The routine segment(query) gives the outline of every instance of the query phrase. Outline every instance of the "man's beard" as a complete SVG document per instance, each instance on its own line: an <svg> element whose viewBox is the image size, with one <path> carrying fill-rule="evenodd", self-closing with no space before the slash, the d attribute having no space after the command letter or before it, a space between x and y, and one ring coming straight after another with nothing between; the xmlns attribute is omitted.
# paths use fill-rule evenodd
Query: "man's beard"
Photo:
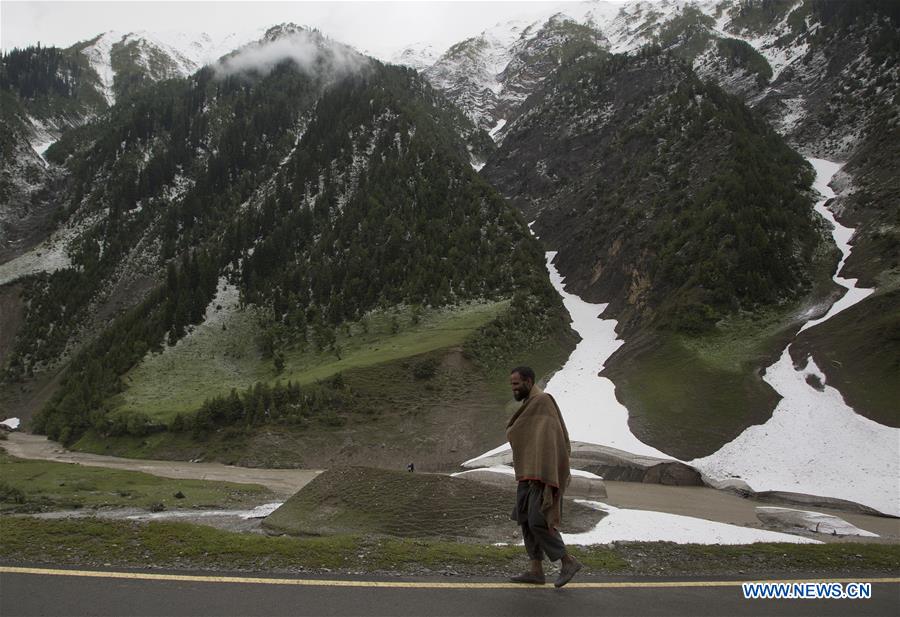
<svg viewBox="0 0 900 617"><path fill-rule="evenodd" d="M525 391L517 390L513 392L514 400L517 401L521 401L525 399L529 395L530 391Z"/></svg>

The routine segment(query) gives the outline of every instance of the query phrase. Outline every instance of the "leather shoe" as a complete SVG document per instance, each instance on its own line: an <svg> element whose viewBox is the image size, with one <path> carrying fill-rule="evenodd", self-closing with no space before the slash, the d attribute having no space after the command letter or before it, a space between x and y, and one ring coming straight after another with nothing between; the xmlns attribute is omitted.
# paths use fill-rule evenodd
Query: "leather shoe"
<svg viewBox="0 0 900 617"><path fill-rule="evenodd" d="M560 588L568 583L578 571L582 569L583 564L574 558L568 564L564 564L557 579L554 584L555 587Z"/></svg>
<svg viewBox="0 0 900 617"><path fill-rule="evenodd" d="M510 581L515 583L530 584L541 585L545 584L545 576L542 574L537 574L529 572L525 572L525 573L511 577Z"/></svg>

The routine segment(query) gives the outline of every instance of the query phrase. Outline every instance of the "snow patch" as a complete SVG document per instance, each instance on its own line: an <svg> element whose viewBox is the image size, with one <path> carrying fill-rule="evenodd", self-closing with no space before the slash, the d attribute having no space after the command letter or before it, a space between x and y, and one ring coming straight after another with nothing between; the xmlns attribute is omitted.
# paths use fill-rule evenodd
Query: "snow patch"
<svg viewBox="0 0 900 617"><path fill-rule="evenodd" d="M392 64L405 66L421 71L434 64L445 51L436 49L431 43L423 42L419 42L410 45L386 58L377 53L373 54L367 54L388 62Z"/></svg>
<svg viewBox="0 0 900 617"><path fill-rule="evenodd" d="M7 427L12 430L17 430L20 425L20 419L16 417L11 417L3 420L0 424Z"/></svg>
<svg viewBox="0 0 900 617"><path fill-rule="evenodd" d="M749 36L730 28L731 22L727 10L723 14L716 22L715 31L720 37L738 39L749 44L764 57L772 69L772 76L771 81L775 81L783 70L805 56L809 50L809 43L805 40L801 42L793 40L786 44L781 40L792 32L788 21L791 13L803 4L797 1L794 7L787 11L781 21L761 35Z"/></svg>
<svg viewBox="0 0 900 617"><path fill-rule="evenodd" d="M712 455L688 462L703 473L717 480L725 480L738 476L756 491L787 491L840 498L866 505L886 514L900 516L900 430L881 425L858 414L844 402L840 392L825 383L825 376L811 358L804 369L796 370L787 348L777 363L767 369L764 379L783 397L767 423L751 427ZM813 376L824 386L821 391L808 383L807 376Z"/></svg>
<svg viewBox="0 0 900 617"><path fill-rule="evenodd" d="M796 369L791 358L789 346L775 364L767 369L764 379L783 397L768 422L749 428L714 454L689 462L714 480L722 481L738 476L757 491L773 490L798 492L844 499L863 504L887 514L900 515L900 430L882 425L861 416L848 406L838 390L827 384L827 378L811 357L804 368ZM815 208L834 225L833 237L844 255L837 271L841 270L850 252L849 241L854 230L839 225L824 205L835 193L827 186L841 165L819 159L809 159L817 174L814 186L823 196ZM847 280L835 275L834 280L849 291L822 318L805 324L803 329L819 324L871 294L874 290L856 289L854 280Z"/></svg>
<svg viewBox="0 0 900 617"><path fill-rule="evenodd" d="M110 31L100 36L93 44L82 50L82 54L86 56L92 68L97 74L100 81L101 91L107 102L111 107L115 102L115 96L113 91L114 73L111 60L111 52L113 45L123 38L123 34L115 31Z"/></svg>
<svg viewBox="0 0 900 617"><path fill-rule="evenodd" d="M156 63L148 56L155 51L160 52L172 61L172 65L165 68L166 74L153 74L154 79L189 76L205 65L210 64L227 54L253 41L260 39L265 34L265 29L257 29L244 32L234 33L215 38L206 33L167 31L154 32L142 31L127 33L112 31L104 33L92 44L82 50L82 54L86 57L99 78L102 93L111 107L115 102L113 87L115 75L112 65L111 57L113 47L120 44L138 44L140 51L139 63L152 74Z"/></svg>
<svg viewBox="0 0 900 617"><path fill-rule="evenodd" d="M546 252L547 267L553 286L562 297L564 304L572 319L571 326L582 338L564 366L547 382L545 390L553 395L561 409L571 440L608 446L633 453L673 460L670 456L640 441L631 431L628 425L628 411L616 398L614 385L609 379L598 376L607 360L624 342L615 335L616 320L599 318L608 304L592 304L564 290L564 279L552 263L557 252ZM462 464L468 466L479 459L511 449L508 444L504 444Z"/></svg>
<svg viewBox="0 0 900 617"><path fill-rule="evenodd" d="M476 471L480 472L487 471L504 475L515 476L515 470L510 465L494 465L494 466L479 468L451 474L452 477L463 477ZM586 471L575 469L570 470L571 475L581 477L598 480L602 480L602 477Z"/></svg>
<svg viewBox="0 0 900 617"><path fill-rule="evenodd" d="M820 541L789 534L743 527L680 515L649 511L618 508L594 501L576 500L576 502L607 513L594 529L583 533L570 534L562 533L566 545L581 545L604 544L619 541L672 542L680 544L748 544L760 542L780 542L802 544L820 544Z"/></svg>
<svg viewBox="0 0 900 617"><path fill-rule="evenodd" d="M49 164L45 157L46 152L60 137L61 131L50 123L45 123L38 119L28 116L28 120L32 127L32 134L29 139L29 144L45 167Z"/></svg>
<svg viewBox="0 0 900 617"><path fill-rule="evenodd" d="M500 141L499 140L498 136L507 123L507 119L499 119L496 124L489 132L489 136L496 142Z"/></svg>
<svg viewBox="0 0 900 617"><path fill-rule="evenodd" d="M553 286L562 297L565 306L572 318L572 327L582 338L565 364L547 383L546 391L554 395L561 409L572 440L609 446L633 453L670 459L668 455L640 441L631 431L628 425L628 411L616 398L614 385L609 379L598 376L607 359L625 342L618 338L615 329L617 322L612 319L601 319L600 315L605 311L607 304L593 304L565 291L564 280L552 262L557 252L547 252L547 266Z"/></svg>
<svg viewBox="0 0 900 617"><path fill-rule="evenodd" d="M513 468L507 465L495 465L490 467L485 467L477 469L464 471L451 474L451 477L465 477L471 474L475 471L486 471L504 475L514 476L515 472Z"/></svg>
<svg viewBox="0 0 900 617"><path fill-rule="evenodd" d="M839 170L841 165L820 159L810 158L809 160L816 170L816 180L813 186L824 198L815 204L815 210L832 225L832 236L842 255L833 278L836 283L847 290L843 297L833 304L827 314L821 318L805 323L800 331L802 331L822 323L863 300L874 293L875 289L859 288L855 287L859 279L845 279L839 275L850 255L852 249L850 242L856 230L844 226L839 223L831 211L826 208L827 201L836 195L828 185L833 177Z"/></svg>

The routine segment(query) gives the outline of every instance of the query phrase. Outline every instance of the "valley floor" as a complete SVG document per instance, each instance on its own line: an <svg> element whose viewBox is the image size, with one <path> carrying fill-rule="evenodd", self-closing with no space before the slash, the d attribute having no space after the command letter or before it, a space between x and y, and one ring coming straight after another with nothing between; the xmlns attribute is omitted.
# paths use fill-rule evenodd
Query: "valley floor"
<svg viewBox="0 0 900 617"><path fill-rule="evenodd" d="M247 468L208 463L128 459L69 451L43 437L16 432L0 444L11 455L25 459L35 459L123 470L138 471L167 478L213 480L263 485L280 497L286 498L301 489L319 474L320 470ZM635 510L684 517L683 522L694 521L698 524L715 523L733 526L733 535L756 530L759 542L767 534L756 515L755 507L774 505L770 502L743 498L735 494L704 487L668 486L630 482L606 481L608 496L603 503L615 510ZM209 511L184 512L177 510L157 514L124 510L103 512L103 518L137 520L160 520L169 519L206 524L237 531L252 531L249 512L239 511L228 513ZM900 544L900 519L895 519L817 508L817 512L838 516L861 529L877 534L880 538L852 538L819 534L806 534L810 538L825 542L859 541ZM733 543L737 538L728 541L729 529L710 526L691 531L668 529L651 521L636 536L634 528L624 529L620 526L609 531L619 537L605 537L605 541L649 540L654 541L698 542L697 535L706 535L720 543ZM693 541L686 533L695 535Z"/></svg>

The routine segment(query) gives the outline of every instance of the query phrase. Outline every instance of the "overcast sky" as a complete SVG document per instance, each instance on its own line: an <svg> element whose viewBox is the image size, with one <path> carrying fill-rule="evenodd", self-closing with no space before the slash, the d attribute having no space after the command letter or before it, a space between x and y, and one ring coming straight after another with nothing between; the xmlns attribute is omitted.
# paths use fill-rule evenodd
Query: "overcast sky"
<svg viewBox="0 0 900 617"><path fill-rule="evenodd" d="M235 32L245 32L285 22L292 22L318 28L330 37L373 53L392 51L413 43L428 41L439 47L446 47L506 19L541 13L566 1L418 1L261 2L199 1L182 2L121 0L100 2L71 1L16 1L0 0L0 47L5 50L37 44L66 47L110 30L126 32L140 30L208 33L214 37Z"/></svg>

